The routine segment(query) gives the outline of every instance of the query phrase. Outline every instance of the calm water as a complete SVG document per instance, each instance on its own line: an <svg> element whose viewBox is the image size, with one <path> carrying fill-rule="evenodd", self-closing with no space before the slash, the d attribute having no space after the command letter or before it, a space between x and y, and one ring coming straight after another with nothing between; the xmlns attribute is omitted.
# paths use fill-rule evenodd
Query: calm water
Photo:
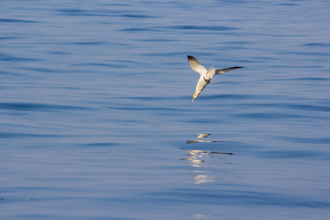
<svg viewBox="0 0 330 220"><path fill-rule="evenodd" d="M203 1L194 3L190 1L14 1L0 1L0 219L118 219L133 220L174 219L330 219L330 54L330 1L285 0L275 1ZM207 69L214 65L217 69L235 66L247 67L216 76L195 102L191 102L199 75L190 69L186 55L194 55Z"/></svg>

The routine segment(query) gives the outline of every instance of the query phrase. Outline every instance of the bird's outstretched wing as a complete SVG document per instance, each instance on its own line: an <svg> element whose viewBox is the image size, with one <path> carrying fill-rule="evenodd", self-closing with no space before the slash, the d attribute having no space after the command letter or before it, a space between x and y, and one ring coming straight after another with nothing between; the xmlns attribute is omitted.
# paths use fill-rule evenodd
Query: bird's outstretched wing
<svg viewBox="0 0 330 220"><path fill-rule="evenodd" d="M221 74L235 69L242 68L244 67L238 66L235 67L232 67L223 69L219 69L215 71L215 76L217 74Z"/></svg>
<svg viewBox="0 0 330 220"><path fill-rule="evenodd" d="M188 56L190 55L186 56L188 57L188 61L192 69L197 72L201 75L205 76L205 75L207 71L197 60L197 59L192 56Z"/></svg>

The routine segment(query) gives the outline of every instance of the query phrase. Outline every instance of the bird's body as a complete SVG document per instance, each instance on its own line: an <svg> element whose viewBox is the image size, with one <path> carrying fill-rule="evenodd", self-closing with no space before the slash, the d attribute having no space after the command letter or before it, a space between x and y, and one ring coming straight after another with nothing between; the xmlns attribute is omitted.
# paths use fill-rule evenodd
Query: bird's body
<svg viewBox="0 0 330 220"><path fill-rule="evenodd" d="M213 68L213 66L207 71L197 60L197 59L192 56L188 56L188 61L192 69L200 74L200 77L197 83L195 93L194 93L192 102L196 99L203 90L210 82L213 76L217 74L221 74L234 69L243 68L239 66L223 69L215 70L215 68Z"/></svg>

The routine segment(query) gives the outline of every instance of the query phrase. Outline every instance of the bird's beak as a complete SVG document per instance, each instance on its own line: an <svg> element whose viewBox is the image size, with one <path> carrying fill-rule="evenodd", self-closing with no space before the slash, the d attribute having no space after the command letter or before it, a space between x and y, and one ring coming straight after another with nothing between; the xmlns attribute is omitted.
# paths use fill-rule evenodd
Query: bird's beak
<svg viewBox="0 0 330 220"><path fill-rule="evenodd" d="M194 100L199 96L195 93L193 96L193 98L192 102L194 102Z"/></svg>

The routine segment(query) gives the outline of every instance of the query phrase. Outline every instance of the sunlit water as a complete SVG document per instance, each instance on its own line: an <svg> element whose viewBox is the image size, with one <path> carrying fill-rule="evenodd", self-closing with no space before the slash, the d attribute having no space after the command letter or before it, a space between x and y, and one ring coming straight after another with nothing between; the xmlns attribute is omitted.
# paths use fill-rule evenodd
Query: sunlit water
<svg viewBox="0 0 330 220"><path fill-rule="evenodd" d="M330 88L330 54L330 1L177 1L0 1L0 219L125 219L130 220L179 219L330 219ZM235 66L245 67L215 77L195 102L191 102L199 75L190 68L186 55L194 55L207 70L214 64L217 69Z"/></svg>

